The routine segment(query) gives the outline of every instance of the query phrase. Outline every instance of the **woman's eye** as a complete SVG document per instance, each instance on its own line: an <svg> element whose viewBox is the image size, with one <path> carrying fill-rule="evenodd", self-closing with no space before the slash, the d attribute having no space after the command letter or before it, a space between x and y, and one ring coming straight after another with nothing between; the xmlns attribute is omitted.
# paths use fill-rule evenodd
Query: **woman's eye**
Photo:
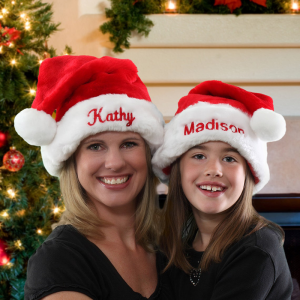
<svg viewBox="0 0 300 300"><path fill-rule="evenodd" d="M235 162L236 160L234 158L230 157L225 157L223 160L226 162Z"/></svg>
<svg viewBox="0 0 300 300"><path fill-rule="evenodd" d="M197 154L193 156L193 158L201 160L206 158L205 157L203 154L202 154Z"/></svg>
<svg viewBox="0 0 300 300"><path fill-rule="evenodd" d="M101 145L99 144L93 144L89 146L88 145L88 149L92 150L97 151L101 149Z"/></svg>
<svg viewBox="0 0 300 300"><path fill-rule="evenodd" d="M123 148L124 148L128 149L133 147L137 145L136 143L132 142L127 142L123 144L122 147Z"/></svg>

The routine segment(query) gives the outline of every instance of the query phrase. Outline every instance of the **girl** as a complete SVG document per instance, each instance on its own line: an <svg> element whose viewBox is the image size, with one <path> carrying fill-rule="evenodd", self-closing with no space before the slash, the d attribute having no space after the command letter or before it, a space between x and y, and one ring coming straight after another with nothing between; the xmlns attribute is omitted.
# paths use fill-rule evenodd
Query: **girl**
<svg viewBox="0 0 300 300"><path fill-rule="evenodd" d="M165 223L160 245L169 259L168 267L174 284L174 289L177 299L226 300L289 300L292 292L292 281L283 248L284 232L279 226L259 216L252 206L252 194L258 192L269 180L266 142L280 139L285 134L285 122L283 117L273 111L273 100L265 95L252 93L218 81L207 81L198 85L179 101L176 116L166 125L164 142L153 158L155 169L162 179L166 180L170 172L168 201L165 210Z"/></svg>
<svg viewBox="0 0 300 300"><path fill-rule="evenodd" d="M98 58L86 56L63 56L45 60L41 66L38 83L37 95L31 108L20 112L15 119L15 129L28 143L41 146L42 157L46 169L51 175L60 177L61 189L66 209L59 223L44 243L29 260L25 293L25 300L94 299L174 299L160 271L164 268L161 255L156 249L157 236L156 221L155 188L156 181L151 168L151 156L162 142L164 122L162 116L152 103L147 90L137 74L137 69L131 61L106 57ZM56 121L50 116L56 109Z"/></svg>

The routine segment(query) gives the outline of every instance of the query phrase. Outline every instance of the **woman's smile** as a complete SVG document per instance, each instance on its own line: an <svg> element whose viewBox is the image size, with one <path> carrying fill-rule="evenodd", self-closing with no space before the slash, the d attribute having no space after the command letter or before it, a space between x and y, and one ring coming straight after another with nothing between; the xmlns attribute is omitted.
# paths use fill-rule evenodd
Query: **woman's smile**
<svg viewBox="0 0 300 300"><path fill-rule="evenodd" d="M100 180L106 184L113 185L118 185L124 183L126 183L128 180L130 175L126 175L124 176L104 176L99 178Z"/></svg>
<svg viewBox="0 0 300 300"><path fill-rule="evenodd" d="M132 132L103 132L89 137L81 142L76 155L76 159L78 179L89 198L100 211L105 207L113 208L128 205L135 207L136 198L142 189L145 183L147 175L147 168L145 144L144 140L138 133Z"/></svg>
<svg viewBox="0 0 300 300"><path fill-rule="evenodd" d="M130 184L132 176L128 175L126 176L122 176L112 177L114 176L106 177L101 177L99 178L100 184L106 188L112 190L121 190L125 188Z"/></svg>

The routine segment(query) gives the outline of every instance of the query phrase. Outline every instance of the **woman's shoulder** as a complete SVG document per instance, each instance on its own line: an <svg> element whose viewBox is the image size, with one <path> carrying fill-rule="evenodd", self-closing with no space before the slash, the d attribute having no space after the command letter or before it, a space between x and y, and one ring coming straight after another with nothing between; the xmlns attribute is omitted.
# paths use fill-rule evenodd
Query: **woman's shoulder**
<svg viewBox="0 0 300 300"><path fill-rule="evenodd" d="M79 233L73 226L69 225L62 225L54 229L50 235L46 239L43 243L36 251L29 260L42 259L46 256L48 261L52 257L58 255L61 257L70 255L69 251L75 252L76 250L81 251L86 249L81 245L85 243L86 238Z"/></svg>
<svg viewBox="0 0 300 300"><path fill-rule="evenodd" d="M62 225L53 230L52 232L43 243L29 259L28 268L28 277L35 276L36 274L40 274L40 269L41 267L50 272L57 273L74 269L78 263L84 263L88 255L90 246L90 242L73 227L70 225ZM77 264L73 264L75 260Z"/></svg>
<svg viewBox="0 0 300 300"><path fill-rule="evenodd" d="M48 295L64 291L69 291L78 292L87 296L93 299L99 299L111 292L111 284L119 284L114 276L116 272L109 260L97 246L89 240L74 227L71 225L61 225L56 228L30 258L27 267L27 277L25 285L25 300L30 299L41 299Z"/></svg>
<svg viewBox="0 0 300 300"><path fill-rule="evenodd" d="M78 240L83 238L83 235L76 229L71 225L61 225L57 227L56 227L46 239L44 242L45 243L49 243L50 241L55 243L60 242L66 242L66 243Z"/></svg>

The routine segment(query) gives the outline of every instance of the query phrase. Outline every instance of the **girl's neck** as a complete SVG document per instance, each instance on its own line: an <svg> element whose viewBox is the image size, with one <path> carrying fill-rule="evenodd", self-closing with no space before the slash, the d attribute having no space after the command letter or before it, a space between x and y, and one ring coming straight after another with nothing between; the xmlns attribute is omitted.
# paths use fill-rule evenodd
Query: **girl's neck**
<svg viewBox="0 0 300 300"><path fill-rule="evenodd" d="M223 220L224 216L219 214L213 215L202 215L202 214L198 212L194 212L194 215L195 219L198 229L198 231L195 238L193 242L193 248L197 251L205 251L217 226Z"/></svg>

